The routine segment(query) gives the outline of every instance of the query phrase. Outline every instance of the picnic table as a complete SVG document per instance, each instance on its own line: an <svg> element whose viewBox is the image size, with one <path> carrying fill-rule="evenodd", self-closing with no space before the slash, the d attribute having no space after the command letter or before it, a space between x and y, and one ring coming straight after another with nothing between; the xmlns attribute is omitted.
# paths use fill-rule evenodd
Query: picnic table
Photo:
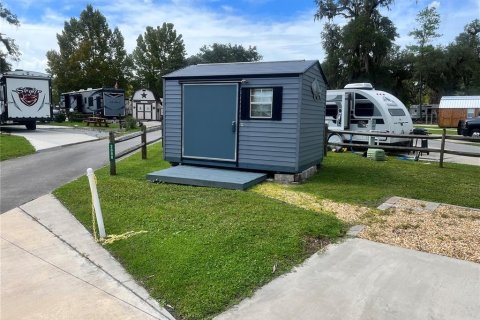
<svg viewBox="0 0 480 320"><path fill-rule="evenodd" d="M83 121L86 122L87 126L90 126L91 123L94 126L103 126L108 127L108 123L106 118L105 118L93 116Z"/></svg>

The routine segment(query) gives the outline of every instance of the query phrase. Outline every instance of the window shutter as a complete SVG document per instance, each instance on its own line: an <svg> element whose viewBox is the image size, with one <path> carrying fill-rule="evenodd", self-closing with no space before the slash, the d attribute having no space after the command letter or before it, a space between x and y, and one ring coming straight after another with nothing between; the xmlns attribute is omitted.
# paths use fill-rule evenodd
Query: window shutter
<svg viewBox="0 0 480 320"><path fill-rule="evenodd" d="M242 88L241 91L241 120L249 120L250 118L250 88Z"/></svg>
<svg viewBox="0 0 480 320"><path fill-rule="evenodd" d="M272 115L272 119L270 120L281 121L282 119L282 103L283 91L283 87L274 87L273 90L273 94Z"/></svg>

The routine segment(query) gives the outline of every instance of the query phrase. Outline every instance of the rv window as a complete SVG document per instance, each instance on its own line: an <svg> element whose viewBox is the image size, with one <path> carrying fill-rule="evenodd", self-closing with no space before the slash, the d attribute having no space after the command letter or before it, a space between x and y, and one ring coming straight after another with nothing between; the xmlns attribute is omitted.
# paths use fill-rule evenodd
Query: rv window
<svg viewBox="0 0 480 320"><path fill-rule="evenodd" d="M338 112L338 106L335 104L327 104L326 107L326 116L329 117L333 117L335 119L337 118Z"/></svg>
<svg viewBox="0 0 480 320"><path fill-rule="evenodd" d="M93 106L93 97L89 97L88 100L88 106Z"/></svg>
<svg viewBox="0 0 480 320"><path fill-rule="evenodd" d="M363 102L356 101L355 105L355 109L354 114L356 117L372 117L374 114L374 104L370 102L364 101L366 102L361 101Z"/></svg>
<svg viewBox="0 0 480 320"><path fill-rule="evenodd" d="M368 100L368 98L362 95L363 94L355 93L355 99L363 99Z"/></svg>
<svg viewBox="0 0 480 320"><path fill-rule="evenodd" d="M283 87L270 87L266 88L241 88L241 120L269 120L280 121L282 118L282 103Z"/></svg>
<svg viewBox="0 0 480 320"><path fill-rule="evenodd" d="M405 112L401 109L388 109L390 114L393 116L405 116Z"/></svg>

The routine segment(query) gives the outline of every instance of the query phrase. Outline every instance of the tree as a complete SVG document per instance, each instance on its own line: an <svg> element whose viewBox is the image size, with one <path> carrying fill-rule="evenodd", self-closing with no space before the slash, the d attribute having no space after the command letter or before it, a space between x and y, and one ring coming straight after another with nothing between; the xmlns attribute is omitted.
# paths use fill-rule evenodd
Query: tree
<svg viewBox="0 0 480 320"><path fill-rule="evenodd" d="M393 46L393 41L397 35L395 27L390 19L379 14L379 7L388 7L394 0L316 0L318 10L315 15L315 19L328 19L328 23L326 24L322 33L322 43L327 55L323 65L325 69L327 78L332 87L343 87L347 82L358 81L368 81L374 84L379 83L378 77L385 72L385 62L388 55ZM335 17L341 17L348 21L343 27L333 22Z"/></svg>
<svg viewBox="0 0 480 320"><path fill-rule="evenodd" d="M241 45L222 44L218 43L214 43L208 46L206 45L200 48L200 52L198 54L191 56L187 59L187 64L212 63L244 62L249 62L258 61L263 58L257 51L256 46L245 48Z"/></svg>
<svg viewBox="0 0 480 320"><path fill-rule="evenodd" d="M11 65L6 61L7 57L10 57L12 60L17 61L19 60L20 52L18 47L15 43L14 39L8 37L4 34L0 32L0 42L3 47L0 51L0 73L12 70L11 69ZM16 26L20 26L20 23L16 15L11 12L0 2L0 17L2 20L6 20L7 23ZM5 48L6 52L3 52Z"/></svg>
<svg viewBox="0 0 480 320"><path fill-rule="evenodd" d="M421 111L421 106L424 100L423 93L425 89L424 84L428 86L432 79L429 75L433 75L438 74L438 70L433 70L431 66L435 65L431 62L433 58L437 58L441 50L442 49L436 50L431 43L433 39L442 36L437 33L440 22L440 17L435 6L430 7L426 7L418 13L416 19L418 26L408 34L415 39L417 43L408 47L415 56L416 60L414 64L415 73L414 77L417 79L419 88L419 97L420 113Z"/></svg>
<svg viewBox="0 0 480 320"><path fill-rule="evenodd" d="M87 5L86 9L81 12L79 20L72 18L64 23L64 29L61 34L57 34L57 40L59 47L59 52L52 50L47 52L48 72L52 75L54 90L59 93L74 90L101 87L112 87L117 85L121 88L126 87L130 76L131 62L124 48L124 39L120 31L116 27L112 33L105 18L99 10L94 10L91 5Z"/></svg>
<svg viewBox="0 0 480 320"><path fill-rule="evenodd" d="M185 66L185 48L181 33L177 35L177 33L172 23L163 23L162 27L157 26L156 28L148 26L143 36L141 34L137 39L137 45L132 54L133 60L135 66L136 78L137 83L151 90L159 97L163 97L163 89L162 76L177 69Z"/></svg>
<svg viewBox="0 0 480 320"><path fill-rule="evenodd" d="M446 54L446 64L449 69L449 82L456 85L449 91L449 94L457 94L461 95L478 94L480 91L480 20L476 19L464 27L464 31L457 36L454 42L447 46L445 56Z"/></svg>

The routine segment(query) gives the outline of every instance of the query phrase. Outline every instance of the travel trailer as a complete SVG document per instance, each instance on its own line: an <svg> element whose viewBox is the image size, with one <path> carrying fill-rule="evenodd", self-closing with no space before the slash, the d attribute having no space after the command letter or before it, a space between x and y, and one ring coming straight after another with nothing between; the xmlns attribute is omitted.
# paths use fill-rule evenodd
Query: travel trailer
<svg viewBox="0 0 480 320"><path fill-rule="evenodd" d="M89 88L89 89L63 93L61 95L61 101L64 107L67 112L77 112L87 114L93 114L108 117L121 117L125 116L125 106L124 89L104 88L93 89Z"/></svg>
<svg viewBox="0 0 480 320"><path fill-rule="evenodd" d="M394 134L410 134L413 129L412 119L404 104L394 96L384 91L375 90L370 83L354 83L346 85L344 89L332 90L327 90L326 109L326 113L325 120L330 131L341 131L374 132ZM368 143L370 137L357 135L337 133L331 133L328 139L329 143L340 143L344 142L363 143ZM407 138L390 138L378 137L375 141L381 144L402 145L408 145L411 139Z"/></svg>
<svg viewBox="0 0 480 320"><path fill-rule="evenodd" d="M51 120L52 116L51 93L51 79L47 74L30 71L17 70L15 71L7 72L0 75L0 107L1 111L0 118L2 124L13 123L24 124L28 130L36 130L36 121L41 120Z"/></svg>

